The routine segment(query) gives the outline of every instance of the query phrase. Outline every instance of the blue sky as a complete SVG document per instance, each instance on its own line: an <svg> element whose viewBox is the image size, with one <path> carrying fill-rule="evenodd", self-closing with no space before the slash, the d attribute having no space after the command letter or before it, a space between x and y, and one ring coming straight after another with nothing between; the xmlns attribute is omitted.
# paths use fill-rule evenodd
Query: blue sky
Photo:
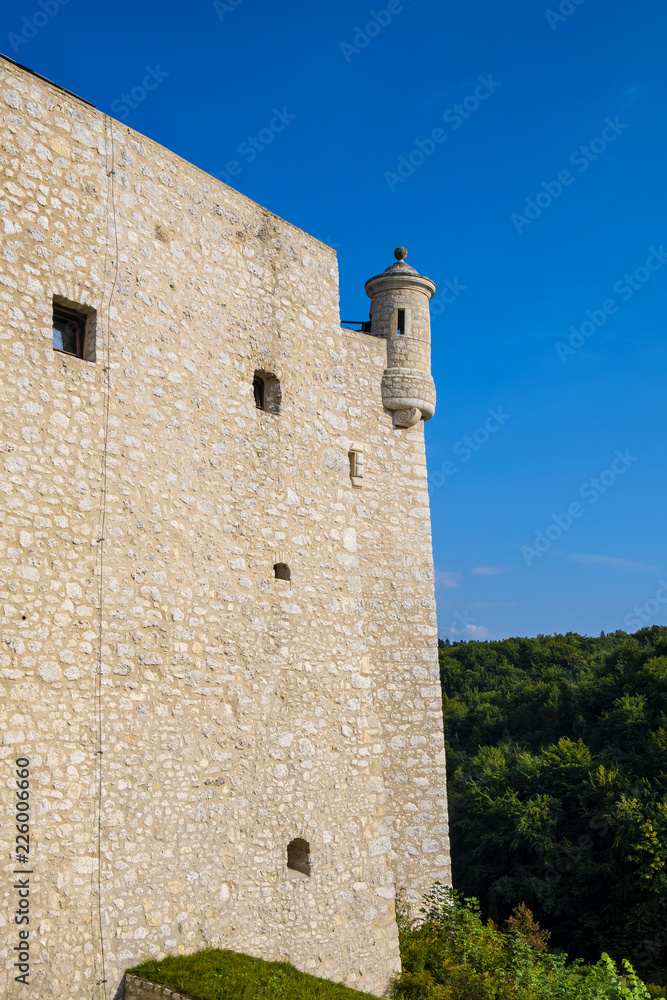
<svg viewBox="0 0 667 1000"><path fill-rule="evenodd" d="M234 187L339 250L342 315L357 319L368 315L363 281L389 264L396 244L409 246L409 262L439 284L433 320L433 367L440 398L436 415L427 425L440 634L455 639L575 631L588 634L667 622L666 479L667 192L665 154L667 8L658 0L584 0L439 3L414 0L269 3L257 0L92 4L79 0L9 0L0 9L0 49L215 175L227 172ZM125 98L151 72L152 89L130 109Z"/></svg>

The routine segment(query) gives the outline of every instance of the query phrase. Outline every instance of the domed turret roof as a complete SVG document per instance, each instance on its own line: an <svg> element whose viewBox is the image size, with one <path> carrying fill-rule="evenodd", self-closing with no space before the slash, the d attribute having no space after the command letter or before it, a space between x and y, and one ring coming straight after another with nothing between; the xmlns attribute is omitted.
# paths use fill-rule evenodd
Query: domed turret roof
<svg viewBox="0 0 667 1000"><path fill-rule="evenodd" d="M435 292L435 283L429 278L421 274L405 261L409 251L404 247L397 247L394 253L396 261L384 270L381 274L373 276L366 283L366 292L371 298L375 288L379 289L386 282L389 287L400 287L401 281L405 281L407 285L419 285L428 292L430 298Z"/></svg>
<svg viewBox="0 0 667 1000"><path fill-rule="evenodd" d="M385 269L386 270L382 273L386 275L407 274L420 276L418 271L415 270L411 265L407 264L405 260L399 260L394 263Z"/></svg>

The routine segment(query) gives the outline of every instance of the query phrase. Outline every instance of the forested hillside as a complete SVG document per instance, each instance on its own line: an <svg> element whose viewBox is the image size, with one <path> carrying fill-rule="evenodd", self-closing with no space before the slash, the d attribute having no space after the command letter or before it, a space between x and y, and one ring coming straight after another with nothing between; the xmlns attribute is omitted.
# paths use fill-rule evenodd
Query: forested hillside
<svg viewBox="0 0 667 1000"><path fill-rule="evenodd" d="M667 981L667 627L652 627L631 635L621 632L589 638L573 634L446 645L440 655L448 761L454 883L457 889L479 898L486 913L496 920L505 919L516 905L524 901L552 934L552 945L595 962L604 949L617 958L628 957L644 975L661 982Z"/></svg>

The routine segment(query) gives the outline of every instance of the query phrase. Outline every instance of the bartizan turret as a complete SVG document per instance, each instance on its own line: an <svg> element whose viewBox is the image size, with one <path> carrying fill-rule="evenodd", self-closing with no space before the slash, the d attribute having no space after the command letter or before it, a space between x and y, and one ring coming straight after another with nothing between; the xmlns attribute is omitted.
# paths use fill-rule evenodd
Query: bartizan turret
<svg viewBox="0 0 667 1000"><path fill-rule="evenodd" d="M421 275L405 261L408 251L402 246L395 250L396 262L379 275L370 278L364 286L370 299L371 334L387 340L387 366L382 377L382 401L384 406L393 412L393 423L396 428L411 427L434 416L436 395L434 382L431 375L430 352L430 318L429 303L436 290L435 283L429 278Z"/></svg>

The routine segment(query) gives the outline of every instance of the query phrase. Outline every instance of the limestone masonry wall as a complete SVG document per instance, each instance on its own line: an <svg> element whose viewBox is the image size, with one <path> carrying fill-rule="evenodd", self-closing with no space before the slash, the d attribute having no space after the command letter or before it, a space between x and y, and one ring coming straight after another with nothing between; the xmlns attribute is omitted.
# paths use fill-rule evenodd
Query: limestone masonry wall
<svg viewBox="0 0 667 1000"><path fill-rule="evenodd" d="M142 959L218 946L293 963L302 970L380 994L400 965L393 898L398 885L415 899L437 879L450 881L444 758L423 424L396 430L380 399L387 341L340 328L335 252L161 147L8 61L0 58L0 220L4 227L0 256L0 719L2 724L0 996L28 1000L112 998L126 969ZM16 983L17 909L15 760L30 759L30 985ZM52 350L53 298L96 310L94 352L85 360ZM259 411L252 396L254 371L274 373L281 385L280 413ZM296 837L311 845L311 876L286 868L287 845ZM98 723L102 731L101 866L98 870L97 797ZM352 486L348 451L363 451L363 486ZM275 579L276 563L289 565L291 580ZM103 943L107 992L94 989L101 977ZM101 635L101 698L95 700Z"/></svg>
<svg viewBox="0 0 667 1000"><path fill-rule="evenodd" d="M169 988L152 983L133 975L126 975L124 985L124 993L123 1000L194 1000L189 995L180 993Z"/></svg>

